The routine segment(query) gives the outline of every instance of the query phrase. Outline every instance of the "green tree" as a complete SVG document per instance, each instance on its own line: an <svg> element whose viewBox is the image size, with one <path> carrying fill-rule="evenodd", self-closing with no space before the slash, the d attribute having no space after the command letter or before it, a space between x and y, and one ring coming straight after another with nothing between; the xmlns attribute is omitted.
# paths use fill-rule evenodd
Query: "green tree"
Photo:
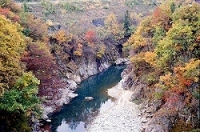
<svg viewBox="0 0 200 132"><path fill-rule="evenodd" d="M131 35L131 27L130 29L131 25L130 14L128 10L127 10L125 14L124 20L125 18L124 23L124 37L130 37Z"/></svg>
<svg viewBox="0 0 200 132"><path fill-rule="evenodd" d="M1 7L5 6L11 2L11 0L0 0L0 7Z"/></svg>
<svg viewBox="0 0 200 132"><path fill-rule="evenodd" d="M34 107L38 105L39 101L38 97L36 96L38 93L38 86L40 82L37 78L35 78L31 72L27 73L24 73L21 78L18 79L15 84L13 89L5 92L3 96L3 97L0 98L0 110L4 110L10 112L27 112L34 108Z"/></svg>
<svg viewBox="0 0 200 132"><path fill-rule="evenodd" d="M30 120L31 115L39 116L39 108L38 104L40 103L38 96L37 98L38 90L38 86L40 82L37 78L35 78L31 72L28 73L24 73L21 78L18 79L12 89L5 92L3 96L0 99L0 125L4 126L2 130L3 132L6 131L16 131L14 132L21 131L27 132L31 131L30 126L29 128L28 120Z"/></svg>
<svg viewBox="0 0 200 132"><path fill-rule="evenodd" d="M171 12L174 13L176 8L176 5L173 1L170 6Z"/></svg>

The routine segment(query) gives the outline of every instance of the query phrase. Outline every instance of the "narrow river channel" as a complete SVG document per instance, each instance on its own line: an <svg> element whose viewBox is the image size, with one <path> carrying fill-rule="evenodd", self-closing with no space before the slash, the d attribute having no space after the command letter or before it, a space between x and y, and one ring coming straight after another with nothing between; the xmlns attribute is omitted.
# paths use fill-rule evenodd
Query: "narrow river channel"
<svg viewBox="0 0 200 132"><path fill-rule="evenodd" d="M88 124L97 116L99 112L101 112L105 111L114 105L114 99L107 95L107 89L112 87L116 85L121 79L121 72L124 70L125 66L112 66L103 72L90 77L82 82L78 88L76 92L79 95L68 104L66 105L58 112L53 114L51 118L52 122L48 125L51 127L52 132L85 132L87 125ZM94 99L90 101L86 101L84 97L93 97Z"/></svg>

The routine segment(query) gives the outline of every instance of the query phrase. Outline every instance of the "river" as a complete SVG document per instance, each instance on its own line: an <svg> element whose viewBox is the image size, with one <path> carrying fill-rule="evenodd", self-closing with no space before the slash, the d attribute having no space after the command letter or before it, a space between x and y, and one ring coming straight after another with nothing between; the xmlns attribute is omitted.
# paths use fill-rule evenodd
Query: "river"
<svg viewBox="0 0 200 132"><path fill-rule="evenodd" d="M105 71L90 77L82 82L77 89L76 93L79 95L73 99L70 103L64 106L63 107L59 112L54 113L51 117L52 122L47 126L50 127L50 128L52 132L84 132L86 129L87 125L91 123L93 119L97 116L99 112L105 111L114 105L114 98L110 97L107 93L107 89L112 87L116 85L121 79L121 73L125 67L126 66L112 66ZM86 101L84 97L93 97L94 99L90 101Z"/></svg>

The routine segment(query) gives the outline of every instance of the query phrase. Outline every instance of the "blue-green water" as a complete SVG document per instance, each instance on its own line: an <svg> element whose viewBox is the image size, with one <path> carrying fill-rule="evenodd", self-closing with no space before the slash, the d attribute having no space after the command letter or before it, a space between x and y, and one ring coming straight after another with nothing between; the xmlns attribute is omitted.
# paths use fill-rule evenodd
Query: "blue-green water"
<svg viewBox="0 0 200 132"><path fill-rule="evenodd" d="M103 72L90 77L82 82L76 92L79 96L78 96L72 100L69 104L65 105L60 111L52 115L51 120L52 118L52 121L50 125L52 132L84 132L87 126L95 117L100 111L104 111L114 105L114 99L107 95L107 89L112 87L116 85L121 79L121 73L125 67L126 66L112 66ZM90 96L94 98L94 100L88 101L85 100L85 97L87 97Z"/></svg>

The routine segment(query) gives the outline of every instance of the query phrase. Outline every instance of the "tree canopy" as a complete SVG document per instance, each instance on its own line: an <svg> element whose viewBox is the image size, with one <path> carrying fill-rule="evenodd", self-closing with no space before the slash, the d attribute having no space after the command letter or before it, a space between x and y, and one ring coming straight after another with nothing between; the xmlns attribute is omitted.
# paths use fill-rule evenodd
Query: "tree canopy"
<svg viewBox="0 0 200 132"><path fill-rule="evenodd" d="M13 23L9 20L4 17L5 16L0 15L0 59L0 95L2 95L3 94L5 90L11 89L14 84L16 80L21 74L23 70L22 65L22 64L20 61L21 54L24 52L26 45L25 38L22 33L21 34L22 29L19 24L15 23Z"/></svg>

